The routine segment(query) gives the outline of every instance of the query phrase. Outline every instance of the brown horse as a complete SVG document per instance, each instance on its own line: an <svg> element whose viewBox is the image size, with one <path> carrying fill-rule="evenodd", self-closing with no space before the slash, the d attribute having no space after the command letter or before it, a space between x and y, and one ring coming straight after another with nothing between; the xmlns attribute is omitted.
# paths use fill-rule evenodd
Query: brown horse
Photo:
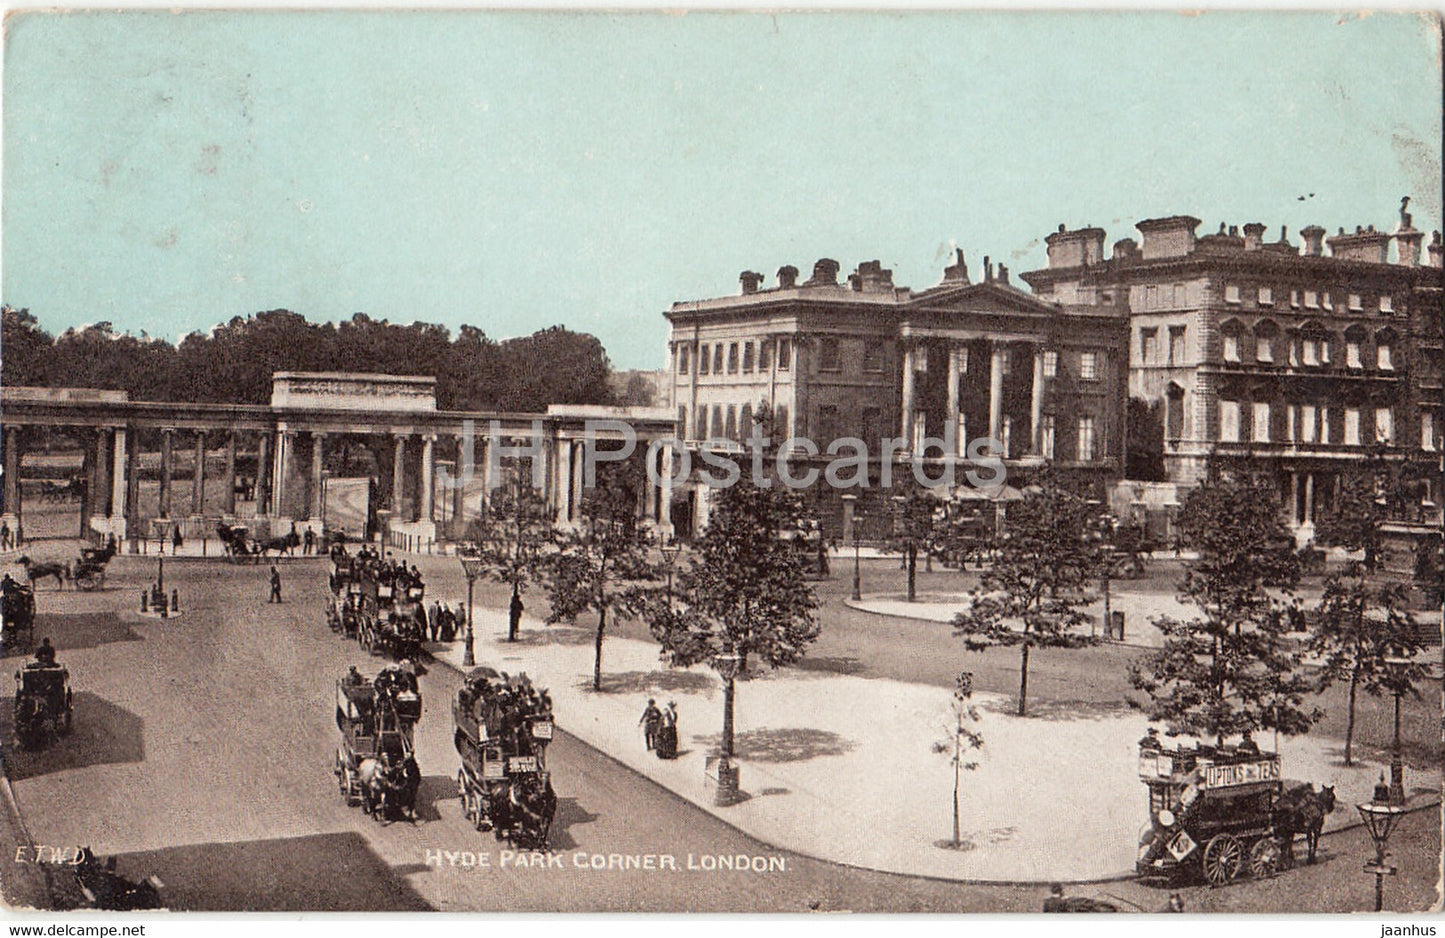
<svg viewBox="0 0 1445 938"><path fill-rule="evenodd" d="M57 583L57 589L63 589L65 579L69 579L71 575L69 565L56 562L36 562L27 556L23 555L16 560L24 569L27 579L33 587L37 580L54 577Z"/></svg>
<svg viewBox="0 0 1445 938"><path fill-rule="evenodd" d="M1314 864L1316 857L1317 848L1325 817L1337 807L1334 786L1323 786L1317 793L1311 783L1296 783L1291 787L1287 787L1277 806L1276 829L1283 842L1285 866L1293 866L1294 860L1293 843L1297 835L1304 835L1307 851L1307 863Z"/></svg>

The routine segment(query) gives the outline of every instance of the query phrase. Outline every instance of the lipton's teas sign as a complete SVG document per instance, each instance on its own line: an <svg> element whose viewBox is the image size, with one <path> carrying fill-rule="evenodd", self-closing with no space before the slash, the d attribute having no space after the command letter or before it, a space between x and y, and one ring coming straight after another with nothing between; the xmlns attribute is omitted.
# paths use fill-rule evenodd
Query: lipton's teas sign
<svg viewBox="0 0 1445 938"><path fill-rule="evenodd" d="M1204 768L1203 787L1211 789L1229 787L1259 782L1276 781L1280 779L1280 765L1278 760L1271 759L1224 765L1211 765Z"/></svg>

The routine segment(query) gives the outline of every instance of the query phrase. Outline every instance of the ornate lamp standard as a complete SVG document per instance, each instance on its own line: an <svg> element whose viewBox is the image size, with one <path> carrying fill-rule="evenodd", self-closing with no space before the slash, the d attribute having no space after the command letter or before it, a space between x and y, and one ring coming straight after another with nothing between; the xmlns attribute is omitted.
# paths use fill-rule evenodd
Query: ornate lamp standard
<svg viewBox="0 0 1445 938"><path fill-rule="evenodd" d="M1401 700L1405 673L1412 663L1411 659L1400 653L1400 649L1394 647L1389 655L1383 656L1382 661L1388 670L1391 681L1394 699L1394 720L1390 770L1390 796L1393 803L1400 805L1405 804L1401 738Z"/></svg>
<svg viewBox="0 0 1445 938"><path fill-rule="evenodd" d="M459 554L459 559L467 580L468 588L466 635L463 663L464 667L475 666L474 645L473 612L473 595L474 583L481 573L484 562L482 558L474 552Z"/></svg>
<svg viewBox="0 0 1445 938"><path fill-rule="evenodd" d="M674 567L682 549L680 545L674 541L664 545L661 549L663 559L667 572L667 597L668 609L671 610L673 598L673 581Z"/></svg>
<svg viewBox="0 0 1445 938"><path fill-rule="evenodd" d="M1371 802L1356 806L1367 827L1376 851L1374 861L1364 864L1364 872L1375 874L1375 912L1383 911L1383 878L1387 875L1393 875L1398 871L1385 863L1389 836L1399 819L1405 812L1405 807L1392 802L1389 784L1385 783L1382 774L1380 782L1375 788Z"/></svg>
<svg viewBox="0 0 1445 938"><path fill-rule="evenodd" d="M731 763L734 752L734 681L740 668L742 658L728 648L714 656L710 663L724 681L724 720L717 769L717 788L714 801L721 806L730 805L735 802L739 788L739 774Z"/></svg>

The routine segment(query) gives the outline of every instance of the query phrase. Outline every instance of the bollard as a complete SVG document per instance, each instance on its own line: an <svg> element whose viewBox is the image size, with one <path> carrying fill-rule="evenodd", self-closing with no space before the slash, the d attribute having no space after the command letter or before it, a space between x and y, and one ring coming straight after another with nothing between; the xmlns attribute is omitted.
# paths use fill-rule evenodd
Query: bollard
<svg viewBox="0 0 1445 938"><path fill-rule="evenodd" d="M171 612L179 613L178 589L173 589L171 597Z"/></svg>
<svg viewBox="0 0 1445 938"><path fill-rule="evenodd" d="M141 592L141 597L140 612L144 614L148 613L148 591L143 589Z"/></svg>

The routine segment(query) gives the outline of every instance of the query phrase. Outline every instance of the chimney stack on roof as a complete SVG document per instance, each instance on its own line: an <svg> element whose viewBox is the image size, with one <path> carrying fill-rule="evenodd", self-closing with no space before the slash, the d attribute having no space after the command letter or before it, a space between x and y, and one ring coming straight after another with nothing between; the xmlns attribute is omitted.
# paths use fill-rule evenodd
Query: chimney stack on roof
<svg viewBox="0 0 1445 938"><path fill-rule="evenodd" d="M1429 266L1436 268L1442 268L1442 253L1445 253L1445 245L1442 245L1442 235L1441 231L1437 230L1432 233L1432 239L1428 247Z"/></svg>
<svg viewBox="0 0 1445 938"><path fill-rule="evenodd" d="M778 284L779 289L790 289L795 287L799 273L797 268L790 265L782 266L777 272Z"/></svg>
<svg viewBox="0 0 1445 938"><path fill-rule="evenodd" d="M803 286L837 285L837 277L840 267L838 261L828 258L822 258L815 263L812 276Z"/></svg>
<svg viewBox="0 0 1445 938"><path fill-rule="evenodd" d="M1061 224L1057 232L1046 237L1048 264L1050 268L1064 268L1081 267L1100 264L1103 260L1104 230L1090 226L1071 231Z"/></svg>
<svg viewBox="0 0 1445 938"><path fill-rule="evenodd" d="M1323 240L1326 230L1317 225L1311 225L1301 230L1300 234L1304 242L1303 247L1304 256L1322 256L1323 250Z"/></svg>
<svg viewBox="0 0 1445 938"><path fill-rule="evenodd" d="M1399 225L1393 235L1397 245L1398 256L1397 263L1402 266L1413 267L1419 266L1424 233L1413 229L1411 214L1407 210L1410 199L1407 195L1401 200Z"/></svg>
<svg viewBox="0 0 1445 938"><path fill-rule="evenodd" d="M1138 259L1140 255L1138 243L1133 238L1126 238L1115 242L1113 246L1112 260L1119 261L1128 261Z"/></svg>
<svg viewBox="0 0 1445 938"><path fill-rule="evenodd" d="M985 283L991 282L994 278L994 271L990 256L985 255L983 262L983 275Z"/></svg>
<svg viewBox="0 0 1445 938"><path fill-rule="evenodd" d="M1342 228L1340 234L1326 240L1334 258L1338 260L1353 261L1381 264L1388 262L1388 251L1391 238L1389 234L1376 231L1372 225L1367 228L1357 227L1355 234L1345 234Z"/></svg>
<svg viewBox="0 0 1445 938"><path fill-rule="evenodd" d="M757 293L761 284L765 278L761 273L749 270L745 270L740 273L739 278L742 288L742 295L752 294Z"/></svg>
<svg viewBox="0 0 1445 938"><path fill-rule="evenodd" d="M1258 223L1250 223L1243 226L1245 241L1245 249L1248 251L1256 251L1261 249L1263 244L1263 237L1265 230L1265 225Z"/></svg>
<svg viewBox="0 0 1445 938"><path fill-rule="evenodd" d="M872 293L887 292L893 289L892 270L882 268L879 260L873 260L860 263L854 273L849 276L849 284L855 292Z"/></svg>
<svg viewBox="0 0 1445 938"><path fill-rule="evenodd" d="M960 283L968 286L970 280L964 254L961 248L955 248L955 263L944 268L944 283Z"/></svg>
<svg viewBox="0 0 1445 938"><path fill-rule="evenodd" d="M1000 264L998 268L998 281L1007 286L1009 283L1009 271L1006 265Z"/></svg>
<svg viewBox="0 0 1445 938"><path fill-rule="evenodd" d="M1142 256L1145 260L1159 258L1185 256L1193 252L1196 242L1196 229L1202 221L1191 216L1172 216L1164 218L1143 220L1135 225L1143 237Z"/></svg>

